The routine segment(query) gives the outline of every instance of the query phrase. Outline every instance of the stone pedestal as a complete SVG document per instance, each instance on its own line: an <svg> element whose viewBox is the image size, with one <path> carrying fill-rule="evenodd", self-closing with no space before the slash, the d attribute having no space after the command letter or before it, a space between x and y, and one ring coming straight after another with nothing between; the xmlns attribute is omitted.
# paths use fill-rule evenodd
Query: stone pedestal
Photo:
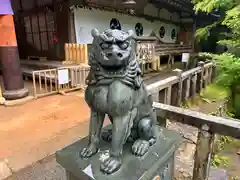
<svg viewBox="0 0 240 180"><path fill-rule="evenodd" d="M85 138L57 152L56 155L57 162L65 168L66 172L67 180L140 180L159 180L157 179L165 180L172 180L173 176L174 168L174 154L176 150L180 144L182 140L180 134L168 130L164 128L159 128L159 139L155 145L151 147L150 151L142 157L137 157L131 154L131 143L125 145L123 153L123 164L120 170L114 174L108 175L103 174L100 170L100 164L108 155L108 151L110 147L110 143L104 142L102 139L100 149L98 153L92 157L88 159L83 159L78 155L81 149L87 146L88 142L88 138Z"/></svg>

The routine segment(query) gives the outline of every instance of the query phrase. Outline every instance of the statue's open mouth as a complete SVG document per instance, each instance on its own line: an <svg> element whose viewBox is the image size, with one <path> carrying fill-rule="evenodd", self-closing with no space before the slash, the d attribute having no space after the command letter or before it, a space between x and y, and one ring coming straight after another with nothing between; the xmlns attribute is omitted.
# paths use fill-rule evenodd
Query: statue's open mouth
<svg viewBox="0 0 240 180"><path fill-rule="evenodd" d="M107 74L111 75L115 74L122 75L125 73L126 69L126 67L124 66L112 66L100 65L103 71Z"/></svg>

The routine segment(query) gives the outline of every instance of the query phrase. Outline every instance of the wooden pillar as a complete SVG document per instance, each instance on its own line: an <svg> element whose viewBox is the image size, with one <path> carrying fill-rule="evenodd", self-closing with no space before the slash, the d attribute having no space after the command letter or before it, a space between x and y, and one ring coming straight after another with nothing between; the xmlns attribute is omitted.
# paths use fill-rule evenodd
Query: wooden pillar
<svg viewBox="0 0 240 180"><path fill-rule="evenodd" d="M172 55L170 53L169 55L167 67L168 68L172 67L171 66L170 64L171 64Z"/></svg>
<svg viewBox="0 0 240 180"><path fill-rule="evenodd" d="M154 62L152 64L152 69L156 71L158 71L160 68L160 60L159 56L155 55L154 60Z"/></svg>
<svg viewBox="0 0 240 180"><path fill-rule="evenodd" d="M161 69L161 55L158 56L157 65L158 71L162 70Z"/></svg>
<svg viewBox="0 0 240 180"><path fill-rule="evenodd" d="M156 45L155 44L151 44L152 50L152 64L151 62L152 66L152 69L156 71L157 71L157 60L158 60L156 55L155 48Z"/></svg>
<svg viewBox="0 0 240 180"><path fill-rule="evenodd" d="M194 20L192 32L193 32L192 39L192 50L194 53L196 49L195 48L195 38L196 26L197 20L196 16L194 16Z"/></svg>
<svg viewBox="0 0 240 180"><path fill-rule="evenodd" d="M169 53L168 65L167 66L168 68L172 68L174 63L174 55L170 54Z"/></svg>
<svg viewBox="0 0 240 180"><path fill-rule="evenodd" d="M0 41L0 60L2 68L2 72L5 90L2 95L8 100L13 100L22 98L27 96L28 95L28 91L24 86L22 74L20 65L18 49L15 30L13 17L12 12L8 12L8 13L3 15L0 11L0 32L1 36ZM10 0L6 1L9 5L11 8Z"/></svg>
<svg viewBox="0 0 240 180"><path fill-rule="evenodd" d="M206 125L203 125L201 129L202 130L199 130L197 143L196 148L195 155L194 160L195 158L194 165L193 176L193 180L207 180L209 175L209 171L211 166L211 159L214 141L214 135L208 131L211 129Z"/></svg>
<svg viewBox="0 0 240 180"><path fill-rule="evenodd" d="M69 41L69 24L70 26L69 20L69 16L70 12L69 11L68 2L57 3L56 0L53 1L54 5L55 21L57 25L56 27L57 37L58 38L57 45L57 56L60 60L64 60L65 58L64 49L65 43L68 43Z"/></svg>
<svg viewBox="0 0 240 180"><path fill-rule="evenodd" d="M182 102L182 88L183 84L182 77L182 70L178 69L176 69L173 71L176 75L177 76L179 77L178 87L177 94L178 94L177 101L177 106L180 106Z"/></svg>

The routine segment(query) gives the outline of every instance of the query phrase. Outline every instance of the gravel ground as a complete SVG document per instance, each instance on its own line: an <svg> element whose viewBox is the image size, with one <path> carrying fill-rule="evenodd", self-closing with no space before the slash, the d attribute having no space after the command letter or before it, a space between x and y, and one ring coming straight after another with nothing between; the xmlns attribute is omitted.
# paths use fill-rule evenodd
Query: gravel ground
<svg viewBox="0 0 240 180"><path fill-rule="evenodd" d="M36 163L30 167L23 170L15 174L7 179L8 180L66 180L65 176L65 172L63 168L56 162L55 157L56 156L51 156L49 157Z"/></svg>

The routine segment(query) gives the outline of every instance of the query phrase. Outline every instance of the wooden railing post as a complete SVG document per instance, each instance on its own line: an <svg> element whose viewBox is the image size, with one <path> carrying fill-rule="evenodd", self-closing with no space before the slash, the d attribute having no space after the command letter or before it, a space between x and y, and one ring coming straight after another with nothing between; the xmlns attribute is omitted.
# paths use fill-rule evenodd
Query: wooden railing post
<svg viewBox="0 0 240 180"><path fill-rule="evenodd" d="M156 56L155 53L153 57L152 68L153 70L158 71L158 56Z"/></svg>
<svg viewBox="0 0 240 180"><path fill-rule="evenodd" d="M209 69L209 75L208 80L209 84L212 83L212 76L213 66L210 66Z"/></svg>
<svg viewBox="0 0 240 180"><path fill-rule="evenodd" d="M177 102L177 106L180 106L182 101L182 88L183 84L182 75L182 70L178 69L176 69L172 71L176 74L176 76L180 77L179 78L178 86L178 90L177 95L178 93Z"/></svg>
<svg viewBox="0 0 240 180"><path fill-rule="evenodd" d="M161 69L161 57L162 56L158 55L157 60L157 70L160 71Z"/></svg>
<svg viewBox="0 0 240 180"><path fill-rule="evenodd" d="M199 78L201 79L198 80L199 84L199 87L198 92L200 93L201 92L203 88L204 76L204 63L205 62L201 61L199 63L198 61L198 66L201 67L200 77Z"/></svg>
<svg viewBox="0 0 240 180"><path fill-rule="evenodd" d="M213 149L214 139L214 134L213 134L210 132L209 131L210 129L208 125L203 125L201 129L199 130L198 137L195 154L194 160L193 179L194 180L207 180L209 175L209 169L210 171L212 153Z"/></svg>
<svg viewBox="0 0 240 180"><path fill-rule="evenodd" d="M191 82L191 76L186 79L186 83L184 88L185 90L184 95L183 99L184 97L184 101L187 101L190 96Z"/></svg>
<svg viewBox="0 0 240 180"><path fill-rule="evenodd" d="M192 87L191 90L192 90L191 95L193 98L195 97L197 92L196 93L197 81L197 74L195 74L197 73L193 74L191 82L192 83L191 86Z"/></svg>
<svg viewBox="0 0 240 180"><path fill-rule="evenodd" d="M169 87L165 88L164 93L164 102L165 104L169 104L170 106L171 102L171 98L172 90L172 86L170 85Z"/></svg>
<svg viewBox="0 0 240 180"><path fill-rule="evenodd" d="M204 84L203 82L204 86L205 89L208 84L209 86L209 68L208 66L205 70L204 68L204 73L205 71L204 76Z"/></svg>
<svg viewBox="0 0 240 180"><path fill-rule="evenodd" d="M212 66L211 80L212 83L215 79L217 75L217 68L215 62Z"/></svg>
<svg viewBox="0 0 240 180"><path fill-rule="evenodd" d="M167 66L168 68L172 68L172 67L174 63L174 56L171 54L169 54L168 65Z"/></svg>
<svg viewBox="0 0 240 180"><path fill-rule="evenodd" d="M167 121L166 123L166 118L163 118L163 116L159 114L159 111L155 111L155 108L154 111L155 115L157 122L157 123L159 126L166 127ZM151 94L153 102L159 102L160 96L159 97L159 92L155 92L157 93L153 93Z"/></svg>

